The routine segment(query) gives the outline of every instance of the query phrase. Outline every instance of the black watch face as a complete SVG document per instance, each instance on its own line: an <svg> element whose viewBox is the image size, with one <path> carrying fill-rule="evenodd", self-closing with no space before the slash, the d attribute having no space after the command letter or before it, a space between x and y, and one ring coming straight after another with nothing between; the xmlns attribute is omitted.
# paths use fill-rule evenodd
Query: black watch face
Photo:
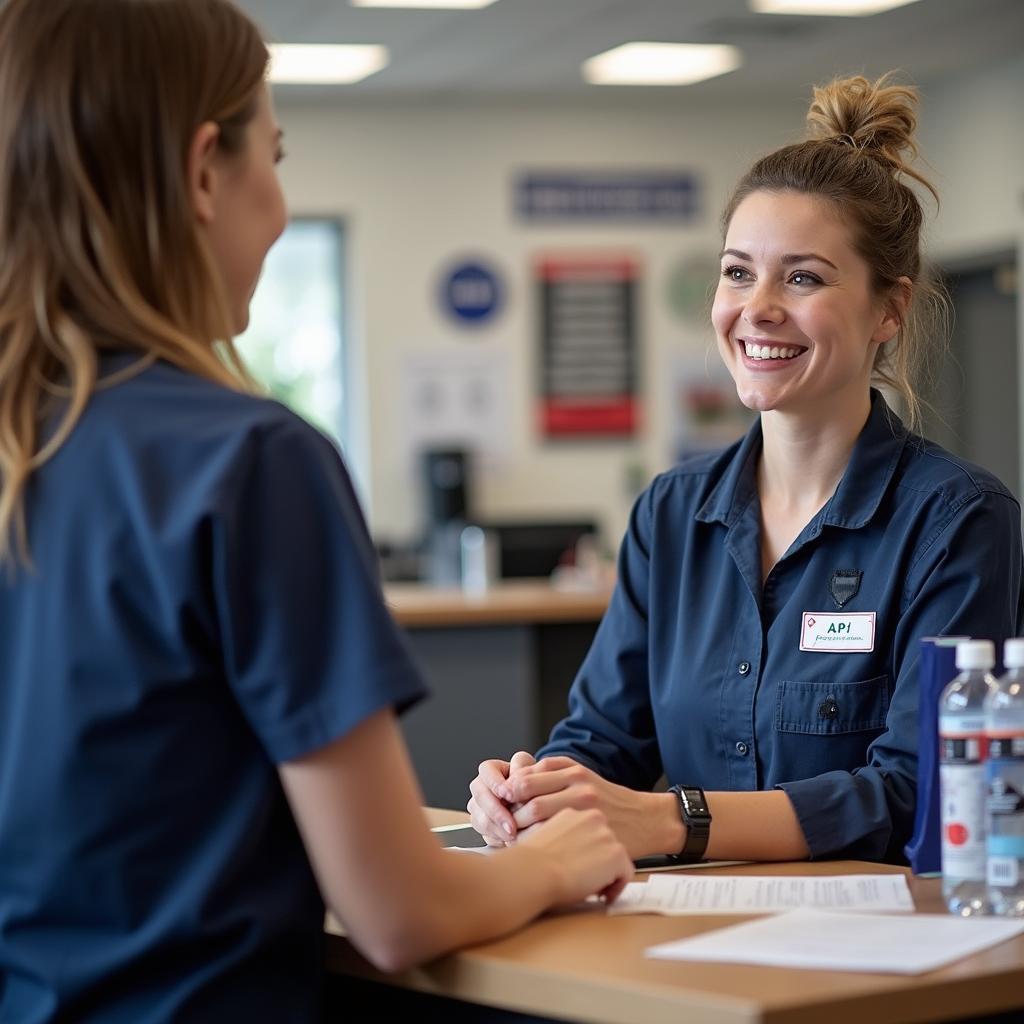
<svg viewBox="0 0 1024 1024"><path fill-rule="evenodd" d="M702 798L702 794L697 790L682 790L687 813L696 817L709 817L709 811Z"/></svg>

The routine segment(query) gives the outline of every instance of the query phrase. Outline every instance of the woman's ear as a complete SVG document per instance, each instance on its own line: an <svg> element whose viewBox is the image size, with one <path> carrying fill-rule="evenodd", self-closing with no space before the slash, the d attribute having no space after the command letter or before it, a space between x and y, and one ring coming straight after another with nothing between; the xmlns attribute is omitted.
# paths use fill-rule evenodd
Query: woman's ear
<svg viewBox="0 0 1024 1024"><path fill-rule="evenodd" d="M912 281L907 277L903 276L898 279L883 307L883 317L879 323L872 337L872 341L882 344L892 340L898 333L905 321L912 297Z"/></svg>
<svg viewBox="0 0 1024 1024"><path fill-rule="evenodd" d="M192 208L200 224L208 225L215 219L217 193L220 182L219 154L218 147L220 128L213 122L203 122L196 131L189 147L187 161L187 181Z"/></svg>

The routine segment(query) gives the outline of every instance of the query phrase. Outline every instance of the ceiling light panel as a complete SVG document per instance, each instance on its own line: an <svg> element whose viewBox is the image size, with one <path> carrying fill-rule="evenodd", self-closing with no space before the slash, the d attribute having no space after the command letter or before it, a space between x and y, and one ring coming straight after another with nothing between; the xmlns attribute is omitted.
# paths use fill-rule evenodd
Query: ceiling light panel
<svg viewBox="0 0 1024 1024"><path fill-rule="evenodd" d="M349 0L352 7L379 8L428 9L480 9L491 5L498 0Z"/></svg>
<svg viewBox="0 0 1024 1024"><path fill-rule="evenodd" d="M750 7L755 13L815 16L869 16L913 3L918 0L749 0Z"/></svg>
<svg viewBox="0 0 1024 1024"><path fill-rule="evenodd" d="M281 84L351 84L362 80L386 67L389 61L389 54L386 47L374 44L327 45L323 44L271 44L270 82Z"/></svg>
<svg viewBox="0 0 1024 1024"><path fill-rule="evenodd" d="M625 85L687 85L718 76L734 70L742 64L742 56L738 48L728 45L649 42L631 42L597 55L585 61L582 67L584 80L592 84Z"/></svg>

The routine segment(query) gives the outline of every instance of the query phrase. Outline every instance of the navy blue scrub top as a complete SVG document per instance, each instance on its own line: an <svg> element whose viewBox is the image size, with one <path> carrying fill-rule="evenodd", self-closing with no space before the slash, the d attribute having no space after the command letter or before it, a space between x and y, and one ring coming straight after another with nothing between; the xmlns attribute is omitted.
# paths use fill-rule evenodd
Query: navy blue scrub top
<svg viewBox="0 0 1024 1024"><path fill-rule="evenodd" d="M671 784L699 785L712 792L782 788L794 806L812 855L898 861L912 830L916 790L918 654L921 637L954 633L999 640L1020 634L1023 621L1020 505L994 476L907 432L879 394L873 391L871 412L837 490L762 583L756 469L763 441L758 421L744 439L720 455L695 457L658 477L636 503L621 550L618 584L590 651L572 687L569 712L537 756L568 755L616 783L649 790L663 773ZM874 649L860 654L800 650L804 612L847 613L876 612ZM837 589L843 605L830 592L836 571L842 572Z"/></svg>
<svg viewBox="0 0 1024 1024"><path fill-rule="evenodd" d="M340 738L380 708L407 706L423 694L422 682L382 601L373 550L346 473L331 443L275 402L245 396L159 363L126 382L96 392L66 445L32 478L27 507L34 570L0 585L0 1023L21 1024L68 1019L113 1022L319 1021L324 906L274 767ZM123 356L103 359L104 373L132 361Z"/></svg>

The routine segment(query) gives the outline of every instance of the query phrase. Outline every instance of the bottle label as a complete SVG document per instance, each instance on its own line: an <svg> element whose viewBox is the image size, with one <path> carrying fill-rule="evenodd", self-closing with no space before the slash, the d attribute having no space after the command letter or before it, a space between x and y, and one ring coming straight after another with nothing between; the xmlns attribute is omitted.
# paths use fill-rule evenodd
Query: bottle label
<svg viewBox="0 0 1024 1024"><path fill-rule="evenodd" d="M1019 882L1019 860L1014 857L1004 857L990 856L988 860L987 883L994 888L1015 888Z"/></svg>
<svg viewBox="0 0 1024 1024"><path fill-rule="evenodd" d="M940 767L940 777L942 812L942 870L944 875L982 882L986 879L985 805L985 768L979 763L951 763L944 760Z"/></svg>
<svg viewBox="0 0 1024 1024"><path fill-rule="evenodd" d="M987 789L988 861L988 884L998 888L1014 888L1019 884L1021 863L1024 859L1024 736L1018 733L990 734L989 745L990 759L986 766Z"/></svg>
<svg viewBox="0 0 1024 1024"><path fill-rule="evenodd" d="M977 763L985 758L987 743L985 732L985 723L983 714L946 716L939 713L940 758L943 762L950 761L961 763Z"/></svg>

